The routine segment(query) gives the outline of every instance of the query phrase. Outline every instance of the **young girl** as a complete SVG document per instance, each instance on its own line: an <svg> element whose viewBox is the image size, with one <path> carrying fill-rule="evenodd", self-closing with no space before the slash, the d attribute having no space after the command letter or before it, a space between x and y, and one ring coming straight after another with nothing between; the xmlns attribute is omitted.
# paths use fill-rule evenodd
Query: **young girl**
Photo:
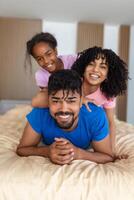
<svg viewBox="0 0 134 200"><path fill-rule="evenodd" d="M86 98L87 99L93 100L97 105L101 106L105 109L109 122L110 133L113 150L114 150L115 136L114 112L115 104L115 97L122 94L126 91L127 85L128 75L128 71L126 63L117 56L112 50L108 49L103 49L100 47L94 47L86 50L80 53L78 58L71 68L74 70L76 70L83 79L83 94ZM85 103L86 105L86 101L88 102L89 101L85 99Z"/></svg>
<svg viewBox="0 0 134 200"><path fill-rule="evenodd" d="M37 34L31 38L32 39L27 42L27 53L32 56L36 60L40 67L37 71L35 75L36 83L39 88L40 88L40 92L32 99L32 106L35 107L47 107L48 105L47 97L48 97L47 93L47 89L48 81L50 74L58 70L63 69L70 69L72 65L75 61L77 57L77 55L70 55L58 56L57 53L57 42L55 38L52 34L45 32L46 33L42 32L38 34Z"/></svg>

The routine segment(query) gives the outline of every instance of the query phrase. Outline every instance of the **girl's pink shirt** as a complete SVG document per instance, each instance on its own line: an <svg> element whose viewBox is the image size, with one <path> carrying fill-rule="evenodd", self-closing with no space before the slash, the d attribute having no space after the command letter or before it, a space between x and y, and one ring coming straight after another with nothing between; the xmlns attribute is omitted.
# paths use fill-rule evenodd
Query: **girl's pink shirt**
<svg viewBox="0 0 134 200"><path fill-rule="evenodd" d="M108 109L113 108L116 106L116 98L113 98L107 99L105 95L101 92L100 88L98 88L95 92L86 96L87 98L95 100L96 104L103 107L104 108Z"/></svg>

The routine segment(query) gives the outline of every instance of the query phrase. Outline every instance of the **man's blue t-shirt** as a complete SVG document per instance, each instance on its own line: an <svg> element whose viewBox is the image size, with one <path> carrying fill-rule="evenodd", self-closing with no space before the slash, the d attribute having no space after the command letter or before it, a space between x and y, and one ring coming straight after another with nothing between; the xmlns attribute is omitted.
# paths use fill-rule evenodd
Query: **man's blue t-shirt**
<svg viewBox="0 0 134 200"><path fill-rule="evenodd" d="M87 149L92 141L99 141L105 138L109 133L108 123L106 115L104 111L101 107L97 107L97 106L91 103L89 103L90 108L93 112L90 112L86 109L85 105L82 106L79 113L79 118L77 127L74 130L70 131L66 131L61 129L57 124L53 117L50 115L49 108L35 108L27 115L27 119L33 130L42 135L43 142L48 145L52 144L54 142L54 138L65 138L71 142L73 144L78 147L85 149Z"/></svg>

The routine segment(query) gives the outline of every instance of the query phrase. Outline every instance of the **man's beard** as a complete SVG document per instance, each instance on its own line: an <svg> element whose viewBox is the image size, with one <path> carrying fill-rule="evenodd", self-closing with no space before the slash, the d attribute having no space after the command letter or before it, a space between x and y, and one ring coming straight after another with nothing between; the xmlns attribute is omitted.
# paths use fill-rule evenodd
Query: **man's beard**
<svg viewBox="0 0 134 200"><path fill-rule="evenodd" d="M71 122L69 119L69 122L65 122L67 121L61 123L57 123L59 122L55 119L56 122L59 127L63 129L70 129L73 125L75 121L74 114L70 112L57 112L56 114L55 112L55 117L59 115L64 115L62 116L70 115L72 118Z"/></svg>

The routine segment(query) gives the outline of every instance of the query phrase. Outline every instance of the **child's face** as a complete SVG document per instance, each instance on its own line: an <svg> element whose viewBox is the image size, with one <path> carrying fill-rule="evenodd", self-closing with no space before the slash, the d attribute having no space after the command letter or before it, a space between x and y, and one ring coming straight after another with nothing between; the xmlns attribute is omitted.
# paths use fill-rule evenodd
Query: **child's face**
<svg viewBox="0 0 134 200"><path fill-rule="evenodd" d="M58 59L57 56L57 50L52 48L49 44L44 42L39 42L41 43L37 43L33 48L33 55L35 59L40 66L41 67L46 70L50 73L54 72L56 69L56 64Z"/></svg>
<svg viewBox="0 0 134 200"><path fill-rule="evenodd" d="M85 70L84 75L84 81L88 82L89 85L97 86L101 86L100 85L107 77L108 71L108 67L106 63L105 64L105 59L99 58L100 59L96 59L88 64Z"/></svg>

